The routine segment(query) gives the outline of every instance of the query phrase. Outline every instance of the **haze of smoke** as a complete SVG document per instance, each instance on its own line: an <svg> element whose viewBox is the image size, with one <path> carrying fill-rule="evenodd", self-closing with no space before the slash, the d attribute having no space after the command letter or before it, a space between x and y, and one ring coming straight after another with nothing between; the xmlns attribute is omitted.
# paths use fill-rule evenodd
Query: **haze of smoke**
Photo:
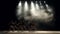
<svg viewBox="0 0 60 34"><path fill-rule="evenodd" d="M53 13L50 14L50 16L47 12L46 14L46 11L51 12L53 12L53 10L47 5L49 4L45 4L45 5L47 9L48 10L45 9L41 2L40 3L40 7L37 2L36 2L35 6L34 4L31 0L31 5L30 12L31 16L27 16L27 14L29 10L29 8L27 2L25 2L24 7L24 19L27 20L38 20L46 22L52 21L53 17ZM20 6L22 6L20 1L19 5L18 9L19 8L17 11L17 15L20 15L22 11L22 7ZM20 18L19 16L18 18Z"/></svg>

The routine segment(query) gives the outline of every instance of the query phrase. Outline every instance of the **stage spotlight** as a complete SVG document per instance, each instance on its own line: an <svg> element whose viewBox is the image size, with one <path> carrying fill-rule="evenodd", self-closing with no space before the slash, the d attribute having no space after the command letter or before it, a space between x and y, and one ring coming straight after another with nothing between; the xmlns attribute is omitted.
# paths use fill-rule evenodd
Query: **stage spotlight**
<svg viewBox="0 0 60 34"><path fill-rule="evenodd" d="M21 16L22 11L21 13L22 9L22 2L20 1L17 7L16 14L16 15L18 19L19 20Z"/></svg>

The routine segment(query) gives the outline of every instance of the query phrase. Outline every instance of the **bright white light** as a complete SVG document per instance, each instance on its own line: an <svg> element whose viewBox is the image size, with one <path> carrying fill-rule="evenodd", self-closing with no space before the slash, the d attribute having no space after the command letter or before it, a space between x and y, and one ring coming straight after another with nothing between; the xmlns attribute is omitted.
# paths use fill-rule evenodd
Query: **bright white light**
<svg viewBox="0 0 60 34"><path fill-rule="evenodd" d="M32 16L35 14L35 7L33 2L31 2L31 11L30 9Z"/></svg>
<svg viewBox="0 0 60 34"><path fill-rule="evenodd" d="M36 16L38 16L39 15L37 10L36 10L33 2L31 2L31 16L33 20Z"/></svg>
<svg viewBox="0 0 60 34"><path fill-rule="evenodd" d="M20 33L24 34L25 33L29 34L27 33L34 34L32 33L37 34L42 34L40 33L44 34L47 33L48 34L48 33L52 34L56 33L60 33L60 31L24 31L12 32L8 31L8 34L14 33L12 34L16 33L16 34ZM5 31L4 30L4 32L5 32ZM7 32L7 31L6 30L6 32Z"/></svg>
<svg viewBox="0 0 60 34"><path fill-rule="evenodd" d="M46 13L46 11L51 11L52 12L52 9L50 8L50 6L48 6L48 4L45 4L46 5L47 10L45 10L45 8L44 7L40 0L40 7L39 7L38 3L36 2L36 4L34 5L33 1L31 1L31 8L30 9L31 16L27 16L29 9L30 6L29 7L27 1L26 0L23 7L24 7L23 10L24 10L24 17L25 19L28 19L28 20L31 19L33 20L36 19L36 20L48 21L52 19L53 16L53 14L49 15L48 13ZM19 3L18 10L17 10L17 14L20 16L21 13L22 12L22 3L21 2ZM39 8L41 8L39 9ZM51 18L49 19L49 18ZM46 2L45 3L46 3Z"/></svg>
<svg viewBox="0 0 60 34"><path fill-rule="evenodd" d="M27 1L25 1L24 8L24 18L27 19L28 19L27 12L28 14L29 9Z"/></svg>
<svg viewBox="0 0 60 34"><path fill-rule="evenodd" d="M18 7L19 6L21 6L22 5L20 0Z"/></svg>
<svg viewBox="0 0 60 34"><path fill-rule="evenodd" d="M31 15L33 19L40 14L37 13L40 12L36 10L33 2L31 2Z"/></svg>
<svg viewBox="0 0 60 34"><path fill-rule="evenodd" d="M36 10L39 10L39 6L36 0Z"/></svg>
<svg viewBox="0 0 60 34"><path fill-rule="evenodd" d="M28 11L29 8L28 7L27 1L25 1L24 7L24 11Z"/></svg>
<svg viewBox="0 0 60 34"><path fill-rule="evenodd" d="M47 9L49 7L47 3L46 5Z"/></svg>
<svg viewBox="0 0 60 34"><path fill-rule="evenodd" d="M47 3L46 6L48 12L52 12L53 11L51 7L50 6L49 7Z"/></svg>
<svg viewBox="0 0 60 34"><path fill-rule="evenodd" d="M46 8L49 8L48 4L47 4L45 0L44 3L46 6Z"/></svg>
<svg viewBox="0 0 60 34"><path fill-rule="evenodd" d="M16 15L20 17L17 18L20 19L21 12L22 10L22 5L21 1L20 1L17 8L17 12Z"/></svg>
<svg viewBox="0 0 60 34"><path fill-rule="evenodd" d="M31 10L35 10L35 7L33 2L31 0Z"/></svg>
<svg viewBox="0 0 60 34"><path fill-rule="evenodd" d="M47 19L53 16L51 15L47 15L49 14L44 11L46 11L44 7L40 1L40 10L36 10L39 8L37 2L36 5L36 9L33 7L35 7L32 1L31 3L31 14L33 19L39 19L44 21L48 21L50 19Z"/></svg>
<svg viewBox="0 0 60 34"><path fill-rule="evenodd" d="M17 15L20 15L22 10L22 3L20 1L18 5Z"/></svg>

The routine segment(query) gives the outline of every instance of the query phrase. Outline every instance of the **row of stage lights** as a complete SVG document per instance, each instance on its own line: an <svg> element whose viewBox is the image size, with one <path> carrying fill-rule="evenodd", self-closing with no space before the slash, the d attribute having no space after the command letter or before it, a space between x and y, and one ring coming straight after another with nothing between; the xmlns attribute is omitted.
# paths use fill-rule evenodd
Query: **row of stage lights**
<svg viewBox="0 0 60 34"><path fill-rule="evenodd" d="M22 10L24 11L24 16L26 16L27 12L30 11L32 15L33 18L36 16L40 16L40 17L37 17L40 18L41 17L40 15L43 15L46 16L44 17L45 20L45 17L46 17L46 20L48 17L52 16L53 14L50 15L50 16L47 15L47 13L44 13L46 11L51 13L53 12L53 8L46 3L46 1L43 1L43 4L42 1L35 1L35 3L32 0L29 6L29 3L26 1L23 4L21 1L19 2L18 7L19 9L17 10L17 15L20 15ZM39 12L41 12L39 13ZM45 15L44 14L45 14ZM28 18L27 18L28 19Z"/></svg>
<svg viewBox="0 0 60 34"><path fill-rule="evenodd" d="M43 9L47 10L47 11L51 12L52 8L52 7L49 6L46 2L47 1L43 1L43 4L42 1L37 2L39 1L35 1L35 4L32 0L30 6L30 8L28 2L26 1L24 2L24 6L21 1L20 1L18 5L18 8L20 8L20 10L24 7L25 12L26 11L30 9L29 8L38 10ZM23 6L23 7L22 8L22 6Z"/></svg>

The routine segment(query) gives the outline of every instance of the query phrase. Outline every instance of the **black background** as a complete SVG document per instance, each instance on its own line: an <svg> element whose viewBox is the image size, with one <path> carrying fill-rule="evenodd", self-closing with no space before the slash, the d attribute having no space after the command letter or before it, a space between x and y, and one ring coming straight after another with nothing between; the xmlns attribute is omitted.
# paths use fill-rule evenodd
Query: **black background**
<svg viewBox="0 0 60 34"><path fill-rule="evenodd" d="M0 3L1 1L0 8L1 8L0 11L0 30L8 30L9 28L8 24L12 19L13 21L17 20L14 12L15 12L16 7L18 2L21 1L23 1L23 0L1 0ZM52 29L55 30L60 30L60 14L59 1L57 0L45 0L46 1L50 4L52 4L54 6L55 10L55 20L56 18L55 24L55 28ZM24 0L24 1L29 1L27 2L32 1L30 0ZM39 1L41 0L37 0ZM33 1L35 0L32 0ZM43 0L43 1L44 1L44 0Z"/></svg>

